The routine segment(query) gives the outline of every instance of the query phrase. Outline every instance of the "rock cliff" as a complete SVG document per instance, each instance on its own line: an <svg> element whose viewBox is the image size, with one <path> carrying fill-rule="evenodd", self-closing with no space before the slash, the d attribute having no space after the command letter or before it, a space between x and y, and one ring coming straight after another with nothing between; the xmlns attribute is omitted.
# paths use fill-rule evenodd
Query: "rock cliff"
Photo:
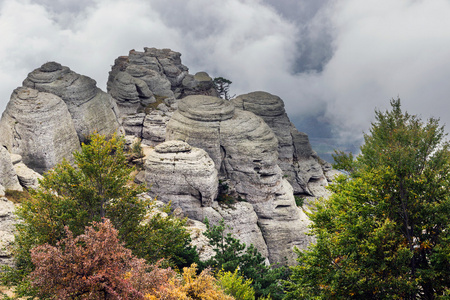
<svg viewBox="0 0 450 300"><path fill-rule="evenodd" d="M294 194L313 196L321 196L319 195L314 195L313 188L309 185L314 185L314 187L327 185L327 180L322 165L328 169L327 163L319 162L319 158L316 153L312 150L307 134L298 131L290 121L285 110L283 101L277 96L264 92L254 92L243 95L241 95L232 100L236 107L248 111L252 112L263 119L267 125L271 128L278 140L278 165L282 170L284 175L294 189Z"/></svg>
<svg viewBox="0 0 450 300"><path fill-rule="evenodd" d="M286 257L289 263L293 263L295 259L292 249L293 245L304 249L309 241L309 237L305 235L309 221L306 216L295 204L292 187L283 177L282 171L278 165L278 141L273 131L262 119L251 112L236 108L231 102L215 97L197 95L186 97L179 102L178 109L173 115L167 126L166 140L182 140L193 146L204 149L210 156L221 179L229 183L229 192L234 198L244 200L251 204L257 218L257 224L263 236L268 252L270 263L283 262Z"/></svg>

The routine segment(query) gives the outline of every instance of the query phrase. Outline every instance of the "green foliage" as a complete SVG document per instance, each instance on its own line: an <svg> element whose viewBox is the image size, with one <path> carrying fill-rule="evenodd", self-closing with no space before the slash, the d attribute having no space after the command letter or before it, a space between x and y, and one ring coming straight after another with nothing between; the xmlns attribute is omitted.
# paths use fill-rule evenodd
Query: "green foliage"
<svg viewBox="0 0 450 300"><path fill-rule="evenodd" d="M219 284L224 291L228 294L232 296L237 300L255 300L255 292L251 286L252 280L250 279L245 280L242 276L240 276L237 268L233 273L229 271L220 270L216 276Z"/></svg>
<svg viewBox="0 0 450 300"><path fill-rule="evenodd" d="M293 273L287 285L289 289L287 299L442 299L450 286L450 201L449 197L450 179L450 162L449 145L444 139L444 131L435 118L425 122L400 110L400 100L392 100L392 111L376 112L376 117L369 134L365 135L365 142L358 157L340 155L340 162L349 172L349 176L340 176L331 188L333 194L329 199L316 203L314 212L310 216L313 222L312 232L317 238L317 243L304 252L297 250L299 265L292 268Z"/></svg>
<svg viewBox="0 0 450 300"><path fill-rule="evenodd" d="M279 280L287 279L289 270L285 267L277 266L279 268L272 268L265 264L265 259L252 244L248 247L235 238L229 233L225 234L225 227L223 219L215 226L210 226L209 221L205 219L207 230L204 234L209 239L209 243L213 248L215 255L204 264L218 270L222 270L225 272L234 272L237 268L245 279L252 280L252 287L255 291L256 298L271 295L272 299L282 299L284 292Z"/></svg>
<svg viewBox="0 0 450 300"><path fill-rule="evenodd" d="M294 196L295 201L296 205L296 206L300 207L304 207L303 206L305 203L305 198L297 196Z"/></svg>
<svg viewBox="0 0 450 300"><path fill-rule="evenodd" d="M213 82L218 93L220 98L222 98L226 100L229 100L235 96L230 96L229 91L230 86L232 83L233 82L229 80L222 77L217 77L213 79Z"/></svg>
<svg viewBox="0 0 450 300"><path fill-rule="evenodd" d="M171 216L165 218L155 213L153 219L147 215L153 208L153 201L140 199L138 195L145 191L145 187L132 184L130 174L134 168L129 167L124 153L124 139L114 136L107 141L102 135L92 134L89 145L83 144L81 152L74 153L75 167L64 161L45 174L38 189L32 193L32 198L23 202L17 213L21 221L17 226L15 246L16 270L12 270L3 275L3 279L12 283L20 283L22 278L34 269L29 251L36 246L44 244L55 246L66 234L64 229L66 225L75 236L82 234L85 228L95 222L99 222L105 217L111 220L113 226L119 230L119 237L135 254L153 263L162 258L167 258L180 267L196 259L196 251L189 246L190 237L184 226L184 222Z"/></svg>

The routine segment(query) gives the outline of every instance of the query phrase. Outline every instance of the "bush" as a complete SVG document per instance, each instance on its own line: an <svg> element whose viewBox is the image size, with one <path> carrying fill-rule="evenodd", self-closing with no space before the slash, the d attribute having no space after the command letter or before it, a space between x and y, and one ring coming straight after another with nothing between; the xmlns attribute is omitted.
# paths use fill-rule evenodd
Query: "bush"
<svg viewBox="0 0 450 300"><path fill-rule="evenodd" d="M251 286L252 280L250 279L245 280L242 276L240 276L237 268L233 273L229 271L225 272L224 270L219 271L217 277L219 284L224 291L238 300L255 300L255 292Z"/></svg>

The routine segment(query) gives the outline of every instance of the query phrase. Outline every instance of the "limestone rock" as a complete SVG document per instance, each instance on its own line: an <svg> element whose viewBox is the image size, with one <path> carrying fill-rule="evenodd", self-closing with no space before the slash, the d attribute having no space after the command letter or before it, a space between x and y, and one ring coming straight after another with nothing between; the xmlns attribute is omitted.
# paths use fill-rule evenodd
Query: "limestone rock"
<svg viewBox="0 0 450 300"><path fill-rule="evenodd" d="M184 142L180 141L168 141L155 147L155 150L148 155L145 163L146 177L146 181L150 189L149 194L153 197L155 197L164 202L172 201L173 208L180 207L191 218L199 220L203 220L200 207L210 207L217 194L217 172L211 159L204 150L190 146Z"/></svg>
<svg viewBox="0 0 450 300"><path fill-rule="evenodd" d="M0 145L0 184L3 189L3 195L0 191L0 196L4 196L4 192L8 189L11 190L15 190L22 191L22 188L18 180L16 173L15 173L9 152L4 147Z"/></svg>
<svg viewBox="0 0 450 300"><path fill-rule="evenodd" d="M14 165L14 169L18 177L20 184L28 190L29 189L37 189L39 185L38 179L42 179L42 177L43 176L29 168L23 163L19 163Z"/></svg>
<svg viewBox="0 0 450 300"><path fill-rule="evenodd" d="M0 184L0 197L4 197L5 195L5 191L6 191L3 185Z"/></svg>
<svg viewBox="0 0 450 300"><path fill-rule="evenodd" d="M232 100L236 107L248 111L250 111L264 119L265 122L273 131L278 140L278 154L279 152L278 164L283 171L283 173L294 188L294 193L297 194L311 196L316 196L309 185L312 184L317 188L316 181L320 181L319 186L327 186L327 181L324 172L317 156L311 147L307 134L298 131L290 121L286 113L284 106L284 102L277 96L264 92L252 92L252 93L241 95ZM325 193L324 189L319 190L313 189L319 194Z"/></svg>
<svg viewBox="0 0 450 300"><path fill-rule="evenodd" d="M14 240L15 225L17 222L14 215L15 207L13 203L5 198L0 198L0 265L4 265L12 267L14 266L14 261L12 255L12 244Z"/></svg>
<svg viewBox="0 0 450 300"><path fill-rule="evenodd" d="M142 133L142 139L144 144L151 145L156 145L165 141L166 131L166 127L173 113L174 112L168 111L163 111L158 109L152 111L146 115L143 122Z"/></svg>
<svg viewBox="0 0 450 300"><path fill-rule="evenodd" d="M85 141L86 137L95 131L100 134L106 135L110 135L118 131L119 127L119 123L117 117L117 107L115 102L109 95L97 88L95 80L88 77L75 73L68 68L55 62L48 62L30 73L23 83L23 86L56 95L62 99L66 104L72 119L80 141Z"/></svg>
<svg viewBox="0 0 450 300"><path fill-rule="evenodd" d="M287 181L282 179L283 175L282 171L278 165L278 141L273 131L262 119L251 112L235 108L229 101L213 97L196 95L187 97L179 101L179 109L173 115L167 126L166 133L166 140L184 140L193 146L204 149L213 160L221 178L230 181L230 192L233 196L247 200L256 213L258 226L262 233L267 249L270 262L286 263L285 258L291 263L295 262L295 255L292 251L292 246L306 247L310 240L306 233L307 216L296 207L292 187Z"/></svg>
<svg viewBox="0 0 450 300"><path fill-rule="evenodd" d="M72 161L72 152L80 150L80 146L76 131L69 112L66 105L62 99L56 95L39 91L35 89L21 87L14 91L0 121L0 130L2 142L8 149L12 153L21 155L23 161L27 166L40 173L42 173L52 168L64 158Z"/></svg>
<svg viewBox="0 0 450 300"><path fill-rule="evenodd" d="M196 247L197 253L198 251L200 261L206 261L215 255L213 248L209 244L209 239L203 234L207 229L205 224L199 221L195 220L189 220L187 229L190 235L191 239L191 245Z"/></svg>

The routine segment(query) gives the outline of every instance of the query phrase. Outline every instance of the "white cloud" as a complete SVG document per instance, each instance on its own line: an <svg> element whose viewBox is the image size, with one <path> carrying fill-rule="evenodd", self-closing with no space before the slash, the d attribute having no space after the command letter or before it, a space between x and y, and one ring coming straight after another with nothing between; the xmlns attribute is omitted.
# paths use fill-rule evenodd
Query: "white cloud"
<svg viewBox="0 0 450 300"><path fill-rule="evenodd" d="M0 26L2 34L0 49L0 111L4 109L13 89L19 86L28 73L47 61L54 60L98 81L98 86L104 90L110 67L118 56L126 55L130 49L140 50L144 47L170 48L183 53L182 61L192 72L207 71L213 76L223 76L233 81L232 93L244 93L256 90L263 90L282 96L291 117L324 111L327 119L332 120L338 133L354 138L369 127L374 108L388 108L390 98L400 95L407 110L414 114L421 114L424 118L435 116L450 124L449 106L447 100L450 90L447 80L450 76L450 30L450 2L443 0L345 0L322 0L317 6L293 5L302 8L298 13L288 7L293 4L287 0L268 5L275 0L97 0L93 1L79 0L52 1L48 0L4 0L0 7ZM299 58L303 59L301 65L317 65L324 59L324 72L306 72L293 74ZM329 61L331 47L327 44L332 40L333 55Z"/></svg>

